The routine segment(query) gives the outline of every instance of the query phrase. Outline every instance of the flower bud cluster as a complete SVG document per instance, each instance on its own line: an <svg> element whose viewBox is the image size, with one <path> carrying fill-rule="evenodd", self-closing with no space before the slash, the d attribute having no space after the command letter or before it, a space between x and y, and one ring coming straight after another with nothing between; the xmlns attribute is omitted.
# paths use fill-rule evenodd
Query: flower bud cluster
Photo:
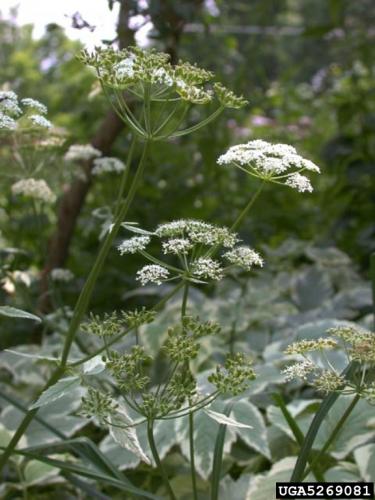
<svg viewBox="0 0 375 500"><path fill-rule="evenodd" d="M255 373L252 367L252 361L246 358L244 354L240 353L228 356L225 362L224 367L218 366L215 372L208 377L208 381L216 386L217 390L222 394L228 394L237 395L244 391L248 388L250 381L255 379L256 377Z"/></svg>
<svg viewBox="0 0 375 500"><path fill-rule="evenodd" d="M91 417L95 416L99 421L100 423L105 424L110 417L116 410L118 405L112 398L110 394L103 393L90 387L85 397L82 397L81 414L87 417Z"/></svg>
<svg viewBox="0 0 375 500"><path fill-rule="evenodd" d="M303 360L288 366L283 370L286 380L300 379L323 393L340 392L347 394L358 394L371 402L374 395L374 388L370 373L373 369L375 364L375 334L353 326L340 326L328 330L328 337L315 340L301 340L292 344L285 349L285 354L302 356ZM339 347L343 347L349 362L356 362L358 374L354 377L347 378L336 370L328 360L324 351ZM308 354L318 350L321 357L321 363L317 364L316 359L309 359ZM341 340L344 345L340 345L337 339Z"/></svg>

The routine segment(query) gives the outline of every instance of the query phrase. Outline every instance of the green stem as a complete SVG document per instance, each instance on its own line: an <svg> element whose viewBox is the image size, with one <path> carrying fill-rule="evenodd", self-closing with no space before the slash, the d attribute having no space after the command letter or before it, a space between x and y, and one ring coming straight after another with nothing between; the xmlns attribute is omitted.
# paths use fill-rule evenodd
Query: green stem
<svg viewBox="0 0 375 500"><path fill-rule="evenodd" d="M145 160L149 144L147 140L144 145L143 151L132 183L125 201L119 212L112 230L108 232L87 279L76 304L69 330L68 330L65 341L61 358L60 365L53 374L41 392L43 392L50 386L57 382L65 370L67 363L70 350L76 334L82 319L87 310L95 285L111 247L114 239L131 205L138 187L142 178L145 166ZM1 471L34 417L38 409L29 410L21 422L17 430L0 458L0 473Z"/></svg>
<svg viewBox="0 0 375 500"><path fill-rule="evenodd" d="M181 321L186 315L187 306L189 287L189 283L187 282L185 282L184 287L183 297L182 301L181 310Z"/></svg>
<svg viewBox="0 0 375 500"><path fill-rule="evenodd" d="M125 167L125 170L122 176L115 210L115 216L117 216L120 210L121 206L121 201L123 200L127 182L129 175L131 163L133 156L133 154L137 140L137 137L134 135L130 144L129 150Z"/></svg>
<svg viewBox="0 0 375 500"><path fill-rule="evenodd" d="M370 279L372 283L372 288L373 306L373 312L374 330L375 328L375 252L371 254L370 259Z"/></svg>
<svg viewBox="0 0 375 500"><path fill-rule="evenodd" d="M154 421L152 420L148 420L147 427L147 431L148 439L151 451L156 464L161 474L166 488L168 493L171 500L177 500L177 499L173 491L169 481L168 476L163 466L159 456L155 442L153 433L153 429Z"/></svg>
<svg viewBox="0 0 375 500"><path fill-rule="evenodd" d="M189 442L190 462L191 474L193 494L193 499L198 500L198 495L196 475L195 461L194 440L194 414L191 410L189 413Z"/></svg>
<svg viewBox="0 0 375 500"><path fill-rule="evenodd" d="M290 482L298 482L302 481L309 456L317 434L325 418L332 407L339 397L339 392L330 393L322 402L310 425L307 434L306 434L293 472L291 477ZM351 362L342 374L347 378L351 378L355 372L357 367L357 363Z"/></svg>
<svg viewBox="0 0 375 500"><path fill-rule="evenodd" d="M325 444L311 464L310 467L312 469L319 464L324 455L331 446L337 437L344 424L349 417L356 405L360 399L360 396L357 394L353 399L348 407L337 423L334 429ZM305 478L309 471L308 469L303 477Z"/></svg>
<svg viewBox="0 0 375 500"><path fill-rule="evenodd" d="M304 438L304 436L298 424L289 411L284 401L282 396L279 394L273 394L273 398L275 402L281 411L293 434L299 446L302 446ZM309 459L310 467L315 477L318 482L325 482L324 475L320 471L318 466L318 462L314 463Z"/></svg>
<svg viewBox="0 0 375 500"><path fill-rule="evenodd" d="M233 224L230 229L231 231L235 231L241 223L244 218L248 213L250 209L253 205L260 194L264 186L264 181L263 181L257 190L239 215Z"/></svg>
<svg viewBox="0 0 375 500"><path fill-rule="evenodd" d="M222 463L224 450L225 438L227 424L220 424L215 443L213 465L211 481L211 493L210 500L218 500L219 496L219 488L220 484ZM234 402L229 402L226 406L223 412L224 415L229 416L231 412Z"/></svg>

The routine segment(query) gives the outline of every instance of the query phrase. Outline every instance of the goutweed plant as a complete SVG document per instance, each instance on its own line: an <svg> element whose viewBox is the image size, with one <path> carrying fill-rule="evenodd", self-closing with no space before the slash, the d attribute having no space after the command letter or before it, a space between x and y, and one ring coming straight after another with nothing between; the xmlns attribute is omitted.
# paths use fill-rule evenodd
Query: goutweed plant
<svg viewBox="0 0 375 500"><path fill-rule="evenodd" d="M172 499L177 497L159 454L154 432L155 422L188 418L192 498L199 499L199 490L195 462L195 414L203 411L220 425L216 440L211 478L211 499L218 499L226 426L251 428L251 424L237 421L232 412L243 393L256 377L253 361L241 352L230 352L222 364L211 363L204 380L195 372L194 361L199 355L205 336L220 336L220 325L209 318L197 318L189 303L189 294L193 287L205 287L223 280L239 269L248 274L263 267L263 257L241 240L237 232L266 183L278 184L305 193L314 190L307 173L319 173L319 167L298 154L293 146L257 140L233 146L218 158L218 168L237 168L255 179L256 188L230 227L225 227L201 220L180 219L161 224L152 230L126 221L145 171L151 142L169 140L193 133L209 124L227 108L236 109L246 105L246 101L215 81L212 73L189 63L170 64L166 54L131 47L124 50L98 49L93 53L83 52L79 59L94 69L103 91L116 112L134 134L125 163L117 158L102 158L101 152L89 145L72 145L64 155L66 164L94 160L92 174L99 176L111 172L121 176L118 192L102 235L102 243L76 303L64 341L60 359L54 361L55 367L42 392L29 409L1 455L0 464L2 469L13 453L29 454L35 450L16 448L39 409L61 397L71 388L80 386L84 393L80 412L108 431L121 446L130 450L148 464L156 467L163 481L165 493ZM341 393L354 395L353 402L322 451L329 447L359 398L373 402L375 398L374 383L368 377L368 367L375 362L374 337L365 332L339 328L324 339L294 343L287 350L287 354L303 358L285 368L286 381L299 377L327 395L305 440L282 400L277 401L302 448L292 479L302 479L306 473L306 463L321 480L322 473L310 456L311 446L320 424L330 407ZM0 129L19 168L11 189L14 195L21 195L43 205L56 203L56 195L41 177L44 162L60 143L45 115L47 109L40 103L29 98L20 100L13 92L1 92L0 97ZM90 313L90 301L104 264L121 227L134 234L119 244L117 250L125 260L135 255L145 263L134 276L141 286L168 283L168 293L152 308L113 312L103 316ZM139 329L154 322L158 313L172 297L180 297L180 320L167 326L167 334L160 354L150 353L139 337ZM134 495L155 498L153 494L135 487L118 471L108 478L39 454L35 456L70 473L108 481L111 485ZM349 359L348 368L339 373L325 354L326 349L337 349L337 339L342 340ZM79 332L95 340L95 348L79 359L72 357L72 348ZM72 440L73 451L89 460L103 460L79 442ZM150 457L142 448L134 429L146 423ZM69 270L56 269L51 272L52 283L67 282L73 278ZM132 346L125 350L119 347L119 341L132 332ZM210 405L219 400L225 404L222 412L215 411ZM27 313L2 307L2 314L14 315ZM164 370L155 385L152 374L162 365ZM137 149L141 149L138 165L133 170L134 154ZM308 357L313 351L321 354L322 360ZM208 108L208 115L204 119L198 109ZM21 153L27 149L35 153L24 158Z"/></svg>

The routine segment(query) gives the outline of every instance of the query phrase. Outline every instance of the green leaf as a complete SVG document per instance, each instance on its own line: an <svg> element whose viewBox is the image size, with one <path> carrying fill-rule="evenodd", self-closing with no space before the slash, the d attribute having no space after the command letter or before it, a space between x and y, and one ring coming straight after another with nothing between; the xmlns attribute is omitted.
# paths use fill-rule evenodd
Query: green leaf
<svg viewBox="0 0 375 500"><path fill-rule="evenodd" d="M26 319L33 320L39 322L43 321L39 317L26 311L21 310L10 306L0 306L0 315L10 317Z"/></svg>
<svg viewBox="0 0 375 500"><path fill-rule="evenodd" d="M354 457L359 469L361 476L364 481L368 481L375 482L375 444L373 443L357 448L354 452Z"/></svg>
<svg viewBox="0 0 375 500"><path fill-rule="evenodd" d="M233 407L230 415L234 417L239 422L249 423L253 427L250 429L235 429L236 434L251 448L254 449L269 459L271 455L268 442L267 431L263 418L260 412L250 401L244 400L240 400L235 403Z"/></svg>
<svg viewBox="0 0 375 500"><path fill-rule="evenodd" d="M213 464L214 448L219 428L219 424L214 421L203 411L199 411L194 414L194 432L195 454L195 464L197 472L202 478L207 480L211 473ZM188 417L180 418L177 424L178 431L178 435L182 452L185 457L189 460L190 453L189 448L189 432ZM227 428L225 436L224 453L229 453L232 445L236 438L236 436L232 428ZM215 410L223 411L223 404L215 403Z"/></svg>
<svg viewBox="0 0 375 500"><path fill-rule="evenodd" d="M35 403L30 406L30 409L38 408L49 404L61 398L65 395L69 393L80 385L80 381L79 377L73 376L70 377L62 378L55 384L47 389L43 392Z"/></svg>
<svg viewBox="0 0 375 500"><path fill-rule="evenodd" d="M24 480L27 485L30 486L43 483L44 484L54 478L58 480L59 469L51 465L43 463L37 460L30 460L26 465L23 472Z"/></svg>
<svg viewBox="0 0 375 500"><path fill-rule="evenodd" d="M245 428L250 429L254 428L250 425L244 423L238 422L235 418L231 418L225 415L226 414L219 413L209 409L204 409L203 411L211 418L220 424L227 425L238 428Z"/></svg>
<svg viewBox="0 0 375 500"><path fill-rule="evenodd" d="M110 433L113 439L122 447L132 452L147 464L151 464L150 460L143 450L138 439L135 427L135 424L123 408L110 416L110 421L113 425L109 426Z"/></svg>

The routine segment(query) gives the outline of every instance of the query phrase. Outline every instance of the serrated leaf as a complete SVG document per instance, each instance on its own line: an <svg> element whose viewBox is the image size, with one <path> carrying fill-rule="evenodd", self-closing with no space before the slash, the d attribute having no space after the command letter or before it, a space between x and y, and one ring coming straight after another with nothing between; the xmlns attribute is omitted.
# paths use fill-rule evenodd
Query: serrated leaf
<svg viewBox="0 0 375 500"><path fill-rule="evenodd" d="M115 441L122 447L130 451L140 458L144 462L150 465L151 461L142 448L137 435L134 422L125 411L123 408L110 416L109 421L113 424L109 426L110 434Z"/></svg>
<svg viewBox="0 0 375 500"><path fill-rule="evenodd" d="M234 430L237 434L250 448L254 449L269 459L271 456L267 435L267 429L262 415L258 409L249 401L245 400L241 400L236 402L232 409L231 416L235 417L236 421L243 422L249 422L251 425L251 430L247 429L243 430Z"/></svg>
<svg viewBox="0 0 375 500"><path fill-rule="evenodd" d="M20 309L9 306L0 306L0 315L10 317L26 319L33 320L39 322L43 321L39 317L26 311L20 310Z"/></svg>
<svg viewBox="0 0 375 500"><path fill-rule="evenodd" d="M246 424L239 422L235 419L209 409L204 409L203 411L211 418L220 424L232 426L232 427L243 428L252 429L253 427L247 424Z"/></svg>
<svg viewBox="0 0 375 500"><path fill-rule="evenodd" d="M73 376L70 377L62 378L55 384L47 389L43 392L35 403L30 406L30 409L33 409L45 406L61 398L68 393L80 385L79 377Z"/></svg>

